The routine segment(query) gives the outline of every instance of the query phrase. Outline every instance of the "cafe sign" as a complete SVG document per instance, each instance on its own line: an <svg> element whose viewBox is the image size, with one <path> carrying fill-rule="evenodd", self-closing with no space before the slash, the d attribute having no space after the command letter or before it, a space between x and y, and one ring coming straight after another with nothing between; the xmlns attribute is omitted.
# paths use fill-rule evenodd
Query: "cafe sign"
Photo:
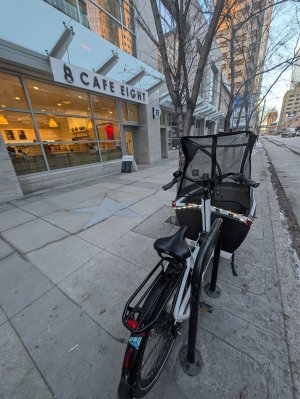
<svg viewBox="0 0 300 399"><path fill-rule="evenodd" d="M56 58L50 57L50 61L53 75L56 82L67 84L67 85L93 91L102 94L113 96L121 99L143 104L148 104L148 95L147 91L140 90L134 87L111 79L107 77L73 65L64 62Z"/></svg>

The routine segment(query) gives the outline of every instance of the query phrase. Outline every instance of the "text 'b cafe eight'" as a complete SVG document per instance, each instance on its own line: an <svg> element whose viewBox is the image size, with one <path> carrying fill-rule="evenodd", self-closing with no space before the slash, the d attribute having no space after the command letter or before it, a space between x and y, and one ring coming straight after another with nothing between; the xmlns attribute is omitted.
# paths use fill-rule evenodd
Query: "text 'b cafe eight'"
<svg viewBox="0 0 300 399"><path fill-rule="evenodd" d="M7 13L11 13L13 18L4 20L0 30L0 161L3 166L0 175L0 203L14 199L30 193L121 171L121 164L123 155L133 155L138 165L156 163L162 158L159 113L154 113L159 107L158 88L164 77L154 68L106 40L76 21L72 21L72 28L67 28L65 24L66 16L43 1L28 1L35 4L35 16L31 15L29 8L13 0L7 6ZM28 23L26 30L20 28L25 15ZM16 25L11 26L12 19Z"/></svg>

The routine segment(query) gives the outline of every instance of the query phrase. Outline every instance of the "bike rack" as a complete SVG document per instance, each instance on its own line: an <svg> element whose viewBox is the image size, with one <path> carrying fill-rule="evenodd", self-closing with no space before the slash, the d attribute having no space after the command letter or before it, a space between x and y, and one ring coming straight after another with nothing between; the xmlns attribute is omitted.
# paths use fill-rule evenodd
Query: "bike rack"
<svg viewBox="0 0 300 399"><path fill-rule="evenodd" d="M203 275L214 250L214 257L213 266L210 284L207 285L209 291L213 296L217 291L216 283L217 279L221 244L220 228L222 224L222 218L216 218L208 234L202 243L201 248L195 262L191 285L191 296L190 303L191 309L189 322L188 341L188 345L182 347L179 354L179 358L182 368L188 375L193 376L197 375L200 371L202 367L202 358L200 353L196 348L197 331L199 307L199 303L201 295L201 291Z"/></svg>

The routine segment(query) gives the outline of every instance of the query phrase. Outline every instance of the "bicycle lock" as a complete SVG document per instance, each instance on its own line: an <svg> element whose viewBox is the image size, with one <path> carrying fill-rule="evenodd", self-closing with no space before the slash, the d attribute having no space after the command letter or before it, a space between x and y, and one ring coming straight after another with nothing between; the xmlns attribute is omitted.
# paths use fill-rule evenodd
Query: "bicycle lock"
<svg viewBox="0 0 300 399"><path fill-rule="evenodd" d="M191 309L189 321L188 341L188 345L183 346L180 351L179 356L180 363L184 371L190 376L194 376L200 373L203 361L200 352L196 349L197 331L198 321L199 303L201 295L201 291L203 275L208 265L213 251L214 251L213 265L210 283L206 285L206 292L209 292L209 296L216 297L220 295L220 291L217 287L216 283L217 279L220 255L221 243L221 237L220 230L222 223L222 218L217 218L214 222L208 234L202 244L196 260L191 283L191 294L190 303Z"/></svg>

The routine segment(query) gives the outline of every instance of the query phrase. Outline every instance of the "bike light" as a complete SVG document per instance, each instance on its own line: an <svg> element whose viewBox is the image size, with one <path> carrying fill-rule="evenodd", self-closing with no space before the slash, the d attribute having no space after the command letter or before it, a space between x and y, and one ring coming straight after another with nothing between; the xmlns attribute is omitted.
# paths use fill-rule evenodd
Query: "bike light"
<svg viewBox="0 0 300 399"><path fill-rule="evenodd" d="M176 208L176 199L172 201L172 208Z"/></svg>
<svg viewBox="0 0 300 399"><path fill-rule="evenodd" d="M138 324L137 321L130 319L128 319L127 322L128 326L133 329L136 329Z"/></svg>
<svg viewBox="0 0 300 399"><path fill-rule="evenodd" d="M248 218L247 218L245 222L248 226L251 226L253 223L252 219Z"/></svg>
<svg viewBox="0 0 300 399"><path fill-rule="evenodd" d="M130 368L132 363L134 352L134 348L132 347L130 347L127 351L124 357L124 363L123 361L124 368L128 369L129 368Z"/></svg>

